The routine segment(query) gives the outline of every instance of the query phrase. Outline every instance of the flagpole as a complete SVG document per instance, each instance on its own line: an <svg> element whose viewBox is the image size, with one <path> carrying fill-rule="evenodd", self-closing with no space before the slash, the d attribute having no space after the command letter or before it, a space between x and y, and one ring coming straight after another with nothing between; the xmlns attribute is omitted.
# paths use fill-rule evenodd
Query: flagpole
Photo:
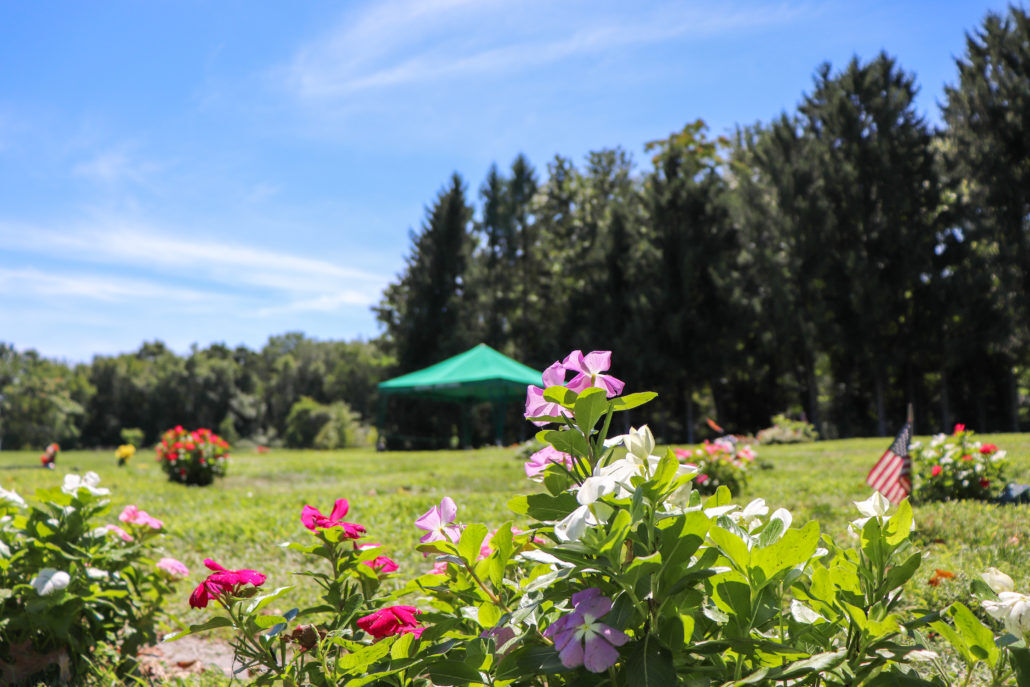
<svg viewBox="0 0 1030 687"><path fill-rule="evenodd" d="M914 422L914 418L913 405L910 401L907 405L907 421L912 429L912 434L915 435Z"/></svg>

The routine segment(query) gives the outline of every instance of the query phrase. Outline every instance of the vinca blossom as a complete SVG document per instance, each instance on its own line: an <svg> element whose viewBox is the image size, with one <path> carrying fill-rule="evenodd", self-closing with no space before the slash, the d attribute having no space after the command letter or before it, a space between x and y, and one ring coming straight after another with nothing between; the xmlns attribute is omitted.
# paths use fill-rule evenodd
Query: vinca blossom
<svg viewBox="0 0 1030 687"><path fill-rule="evenodd" d="M64 589L68 587L71 579L69 574L64 571L60 571L53 568L43 568L33 579L30 584L40 596L48 596Z"/></svg>
<svg viewBox="0 0 1030 687"><path fill-rule="evenodd" d="M569 669L582 665L592 672L601 673L613 666L618 659L618 648L630 639L624 633L598 621L612 609L612 601L601 593L600 589L593 587L574 594L571 599L574 607L572 612L559 618L544 631L544 636L552 638L563 665Z"/></svg>
<svg viewBox="0 0 1030 687"><path fill-rule="evenodd" d="M62 488L63 492L74 496L78 493L79 489L86 488L91 494L99 496L111 493L109 489L96 487L100 481L100 477L94 472L91 471L80 477L74 474L69 474L64 477Z"/></svg>
<svg viewBox="0 0 1030 687"><path fill-rule="evenodd" d="M573 466L573 459L570 454L559 451L552 446L549 445L531 455L529 459L525 464L524 468L527 477L532 478L536 477L542 473L549 464L560 464L565 466L567 470L572 470Z"/></svg>
<svg viewBox="0 0 1030 687"><path fill-rule="evenodd" d="M605 390L608 398L620 395L625 387L624 382L612 376L603 373L610 368L611 360L611 351L594 351L585 355L579 350L575 350L566 357L562 364L566 370L578 373L567 385L570 390L581 392L588 388L597 387Z"/></svg>
<svg viewBox="0 0 1030 687"><path fill-rule="evenodd" d="M13 490L7 490L1 487L0 488L0 504L5 502L13 504L18 507L24 507L26 504L25 500Z"/></svg>
<svg viewBox="0 0 1030 687"><path fill-rule="evenodd" d="M419 625L416 616L422 613L416 607L400 605L383 608L371 614L358 619L355 624L360 628L377 639L407 633L414 634L417 639L425 629Z"/></svg>
<svg viewBox="0 0 1030 687"><path fill-rule="evenodd" d="M525 418L542 417L561 417L564 408L560 404L547 401L543 398L544 389L554 386L563 386L565 383L566 369L559 360L547 368L542 375L543 388L530 385L527 389L525 412ZM541 426L547 425L548 421L533 421L534 425Z"/></svg>
<svg viewBox="0 0 1030 687"><path fill-rule="evenodd" d="M205 608L211 600L216 600L223 596L235 596L244 585L262 586L266 579L265 575L250 569L228 570L208 557L203 563L207 568L213 571L194 591L191 595L189 601L190 606L194 608Z"/></svg>
<svg viewBox="0 0 1030 687"><path fill-rule="evenodd" d="M188 568L182 563L176 559L168 557L163 557L156 563L156 567L169 579L174 580L178 580L185 579L189 574Z"/></svg>
<svg viewBox="0 0 1030 687"><path fill-rule="evenodd" d="M415 521L415 526L427 532L420 539L421 543L446 540L456 544L460 538L460 528L453 523L456 517L457 507L454 500L445 495L438 506L434 506Z"/></svg>
<svg viewBox="0 0 1030 687"><path fill-rule="evenodd" d="M319 528L329 529L340 527L343 532L343 539L357 539L365 534L365 527L358 524L343 522L342 518L346 515L349 509L349 502L342 498L335 501L333 509L328 517L324 515L316 508L310 505L303 506L301 517L302 524L309 530L314 531Z"/></svg>
<svg viewBox="0 0 1030 687"><path fill-rule="evenodd" d="M111 524L106 525L106 530L114 533L124 541L126 542L130 542L134 541L134 537L117 525Z"/></svg>
<svg viewBox="0 0 1030 687"><path fill-rule="evenodd" d="M874 491L872 495L864 501L858 502L853 502L863 517L856 519L849 524L849 533L856 536L860 535L867 521L874 517L880 519L881 525L885 525L891 519L886 514L892 504L878 491ZM914 519L909 531L915 531Z"/></svg>
<svg viewBox="0 0 1030 687"><path fill-rule="evenodd" d="M119 520L122 522L149 528L155 530L161 530L164 525L162 521L149 515L146 511L138 509L135 505L127 505L119 516Z"/></svg>
<svg viewBox="0 0 1030 687"><path fill-rule="evenodd" d="M993 567L987 569L981 576L998 596L998 600L984 600L980 603L984 609L991 617L1004 622L1007 631L1017 637L1026 638L1030 633L1030 596L1015 592L1013 580L1006 574Z"/></svg>

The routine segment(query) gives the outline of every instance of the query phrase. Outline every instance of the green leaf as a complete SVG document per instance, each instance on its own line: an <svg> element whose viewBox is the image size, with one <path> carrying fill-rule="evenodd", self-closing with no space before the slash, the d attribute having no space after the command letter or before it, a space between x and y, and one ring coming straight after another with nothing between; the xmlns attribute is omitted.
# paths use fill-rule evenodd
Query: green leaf
<svg viewBox="0 0 1030 687"><path fill-rule="evenodd" d="M543 432L544 441L551 444L557 450L576 456L584 456L589 455L590 451L585 438L579 431L571 430L550 430Z"/></svg>
<svg viewBox="0 0 1030 687"><path fill-rule="evenodd" d="M444 660L429 666L429 675L434 685L463 685L472 682L481 682L480 672L463 662L454 660Z"/></svg>
<svg viewBox="0 0 1030 687"><path fill-rule="evenodd" d="M485 525L478 523L467 525L463 531L457 547L459 556L471 565L475 562L480 553L483 542L486 537L488 530Z"/></svg>
<svg viewBox="0 0 1030 687"><path fill-rule="evenodd" d="M286 592L293 589L293 586L284 586L276 589L268 593L254 597L247 606L246 613L251 614L259 611L266 606L272 601L281 596Z"/></svg>
<svg viewBox="0 0 1030 687"><path fill-rule="evenodd" d="M912 510L908 499L904 499L899 505L896 512L885 524L884 531L887 543L892 546L896 546L907 539L910 535L913 519Z"/></svg>
<svg viewBox="0 0 1030 687"><path fill-rule="evenodd" d="M494 627L502 617L502 612L498 607L491 603L484 603L479 606L477 616L477 620L481 626L488 629Z"/></svg>
<svg viewBox="0 0 1030 687"><path fill-rule="evenodd" d="M605 390L595 387L591 387L580 393L574 404L575 421L577 425L585 434L589 435L600 418L607 412L609 405Z"/></svg>
<svg viewBox="0 0 1030 687"><path fill-rule="evenodd" d="M260 615L253 619L256 626L261 629L266 629L280 623L285 623L286 619L282 616L278 615Z"/></svg>
<svg viewBox="0 0 1030 687"><path fill-rule="evenodd" d="M981 622L969 608L960 602L955 602L947 610L947 615L951 617L957 629L968 646L970 653L980 660L994 666L1000 658L1000 652L996 644L992 630Z"/></svg>
<svg viewBox="0 0 1030 687"><path fill-rule="evenodd" d="M889 590L897 589L904 585L917 571L922 561L922 556L921 552L916 552L909 557L902 565L893 567L889 570L885 579L887 585Z"/></svg>
<svg viewBox="0 0 1030 687"><path fill-rule="evenodd" d="M764 576L762 583L766 583L780 572L809 560L817 548L819 537L819 526L817 521L811 521L800 529L790 529L774 544L765 548L751 550L750 561L752 568L759 569Z"/></svg>
<svg viewBox="0 0 1030 687"><path fill-rule="evenodd" d="M657 393L653 392L638 392L613 399L613 410L617 412L626 411L642 406L657 397Z"/></svg>
<svg viewBox="0 0 1030 687"><path fill-rule="evenodd" d="M543 396L544 400L554 403L557 403L567 408L572 409L577 399L577 393L574 391L564 386L556 386L544 388Z"/></svg>
<svg viewBox="0 0 1030 687"><path fill-rule="evenodd" d="M1024 648L1010 647L1009 649L1011 660L1016 672L1017 682L1018 687L1030 687L1030 649Z"/></svg>
<svg viewBox="0 0 1030 687"><path fill-rule="evenodd" d="M527 515L540 521L557 521L564 518L580 505L572 493L564 493L557 496L551 496L547 494L536 494L516 496L508 502L508 506L514 513Z"/></svg>
<svg viewBox="0 0 1030 687"><path fill-rule="evenodd" d="M717 546L721 553L729 559L737 569L743 572L747 570L751 555L744 541L738 536L719 526L709 528L708 535L709 539Z"/></svg>
<svg viewBox="0 0 1030 687"><path fill-rule="evenodd" d="M677 684L677 675L671 657L668 652L662 649L657 639L646 634L637 651L632 654L626 663L626 684L630 687L665 687Z"/></svg>
<svg viewBox="0 0 1030 687"><path fill-rule="evenodd" d="M412 654L411 649L416 639L414 633L404 633L398 637L391 647L390 654L392 659L398 660L410 657Z"/></svg>
<svg viewBox="0 0 1030 687"><path fill-rule="evenodd" d="M163 641L168 642L193 634L213 629L232 626L232 622L227 617L221 616L215 616L203 623L192 625L188 628L165 636Z"/></svg>

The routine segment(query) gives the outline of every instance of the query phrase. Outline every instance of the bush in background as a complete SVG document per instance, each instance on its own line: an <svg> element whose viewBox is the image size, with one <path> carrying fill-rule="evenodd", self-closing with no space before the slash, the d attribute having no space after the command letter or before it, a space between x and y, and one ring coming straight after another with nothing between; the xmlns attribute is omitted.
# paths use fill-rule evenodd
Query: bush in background
<svg viewBox="0 0 1030 687"><path fill-rule="evenodd" d="M287 446L299 448L312 447L322 450L330 450L349 447L367 447L375 445L375 430L361 424L359 415L344 402L340 401L330 404L322 404L309 397L303 397L292 406L286 421L284 440Z"/></svg>
<svg viewBox="0 0 1030 687"><path fill-rule="evenodd" d="M800 420L794 420L784 414L776 414L771 420L773 425L758 432L757 439L760 444L774 444L799 443L815 441L819 436L813 424Z"/></svg>
<svg viewBox="0 0 1030 687"><path fill-rule="evenodd" d="M212 483L215 477L225 476L229 454L229 443L208 429L202 428L189 432L180 425L166 431L156 447L157 458L170 480L186 484L204 486Z"/></svg>
<svg viewBox="0 0 1030 687"><path fill-rule="evenodd" d="M1005 451L990 443L984 443L974 438L974 432L960 424L955 426L953 435L938 434L927 444L917 441L910 444L910 454L913 462L914 484L914 497L920 501L943 501L963 499L987 500L997 495L1004 486L1004 472L1007 464Z"/></svg>
<svg viewBox="0 0 1030 687"><path fill-rule="evenodd" d="M145 436L143 430L136 427L130 428L122 428L120 431L120 436L123 444L131 445L136 448L140 448L143 444Z"/></svg>

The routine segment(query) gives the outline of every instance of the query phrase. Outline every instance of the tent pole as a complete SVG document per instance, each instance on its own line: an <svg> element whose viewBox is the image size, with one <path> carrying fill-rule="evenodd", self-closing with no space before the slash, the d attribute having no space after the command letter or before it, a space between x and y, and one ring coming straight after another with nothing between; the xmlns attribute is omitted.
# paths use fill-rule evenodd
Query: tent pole
<svg viewBox="0 0 1030 687"><path fill-rule="evenodd" d="M386 446L386 439L384 435L386 408L386 399L385 395L380 394L377 401L376 426L376 450L385 450Z"/></svg>
<svg viewBox="0 0 1030 687"><path fill-rule="evenodd" d="M464 449L470 449L469 428L469 420L470 410L468 402L461 402L461 447Z"/></svg>
<svg viewBox="0 0 1030 687"><path fill-rule="evenodd" d="M495 444L502 447L503 443L504 423L507 407L507 403L499 400L496 400L492 403L495 435Z"/></svg>

